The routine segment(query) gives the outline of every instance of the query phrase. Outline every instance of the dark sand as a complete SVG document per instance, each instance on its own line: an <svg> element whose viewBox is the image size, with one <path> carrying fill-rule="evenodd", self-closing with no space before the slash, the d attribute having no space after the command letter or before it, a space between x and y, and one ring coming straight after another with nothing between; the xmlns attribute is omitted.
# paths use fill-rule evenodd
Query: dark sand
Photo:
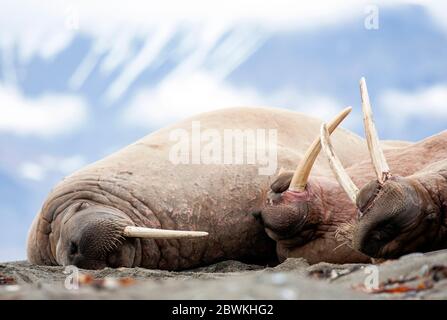
<svg viewBox="0 0 447 320"><path fill-rule="evenodd" d="M249 265L234 261L227 261L206 267L180 272L174 272L137 268L105 269L97 271L80 270L81 278L79 289L68 290L64 285L67 275L63 273L64 268L31 265L26 262L14 262L0 263L0 299L447 299L447 250L422 254L414 254L402 257L398 260L387 261L378 265L379 287L375 292L369 291L363 286L368 276L366 265L355 264L337 265L322 263L310 266L302 259L289 259L275 268L265 268L261 266Z"/></svg>

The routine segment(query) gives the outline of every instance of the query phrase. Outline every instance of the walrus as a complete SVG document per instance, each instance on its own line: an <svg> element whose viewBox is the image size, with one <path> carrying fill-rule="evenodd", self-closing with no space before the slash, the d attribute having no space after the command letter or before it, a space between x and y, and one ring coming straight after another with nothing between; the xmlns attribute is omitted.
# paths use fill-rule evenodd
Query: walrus
<svg viewBox="0 0 447 320"><path fill-rule="evenodd" d="M173 150L177 148L179 141L174 139L180 133L192 135L198 123L202 130L215 137L224 136L228 130L247 132L262 130L274 130L272 137L276 137L276 159L275 168L292 168L301 163L300 176L307 178L311 174L323 177L333 175L326 159L317 157L319 142L319 131L322 121L297 112L264 107L224 109L201 114L154 132L117 152L70 175L57 184L45 200L30 229L27 244L27 255L30 263L46 265L74 265L92 270L107 267L138 267L174 270L186 269L230 259L264 264L277 260L275 242L266 234L262 219L256 214L262 211L276 173L260 174L265 165L261 163L219 163L219 156L209 163L194 162L194 156L186 154L191 163L183 163L185 153L172 162ZM350 168L359 158L367 158L368 152L364 139L340 127L333 133L332 142L343 165ZM332 132L349 112L347 107L331 123ZM265 148L244 140L244 146L249 150L267 152ZM315 155L309 167L309 153Z"/></svg>
<svg viewBox="0 0 447 320"><path fill-rule="evenodd" d="M351 247L371 257L381 259L394 259L408 253L433 251L447 248L447 130L429 137L398 153L385 153L380 146L379 140L372 117L372 111L366 87L366 82L362 78L361 83L365 128L373 169L375 176L368 176L368 181L357 185L350 177L352 172L348 173L337 158L336 153L332 148L328 132L322 132L322 142L325 146L325 153L330 161L332 168L337 179L357 209L357 213L353 222L349 224L345 231L347 242ZM355 174L365 176L364 172L356 172ZM363 186L359 190L357 186Z"/></svg>
<svg viewBox="0 0 447 320"><path fill-rule="evenodd" d="M399 145L380 141L375 126L365 79L360 80L360 89L366 140L369 153L355 155L356 161L349 165L344 164L337 156L338 152L333 145L334 139L329 138L328 125L323 123L320 128L320 143L333 171L333 175L323 176L314 175L311 179L298 179L296 172L285 172L279 175L271 186L268 202L260 212L267 234L277 242L277 252L280 260L290 257L305 257L311 263L322 261L337 263L369 262L371 258L396 258L404 254L419 251L428 251L447 248L446 206L447 202L447 131L414 143L403 142Z"/></svg>

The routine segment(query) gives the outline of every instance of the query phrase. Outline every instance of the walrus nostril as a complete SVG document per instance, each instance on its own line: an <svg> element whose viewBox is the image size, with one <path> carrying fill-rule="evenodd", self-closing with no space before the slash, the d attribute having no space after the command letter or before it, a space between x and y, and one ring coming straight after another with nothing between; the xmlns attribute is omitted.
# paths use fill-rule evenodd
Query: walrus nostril
<svg viewBox="0 0 447 320"><path fill-rule="evenodd" d="M276 240L280 240L290 238L298 234L306 225L309 221L307 220L309 208L307 202L297 202L299 203L286 204L282 203L274 206L266 206L262 211L261 215L264 225L270 237L272 237Z"/></svg>
<svg viewBox="0 0 447 320"><path fill-rule="evenodd" d="M69 252L70 255L74 255L74 254L78 253L78 247L76 243L72 241L71 240Z"/></svg>

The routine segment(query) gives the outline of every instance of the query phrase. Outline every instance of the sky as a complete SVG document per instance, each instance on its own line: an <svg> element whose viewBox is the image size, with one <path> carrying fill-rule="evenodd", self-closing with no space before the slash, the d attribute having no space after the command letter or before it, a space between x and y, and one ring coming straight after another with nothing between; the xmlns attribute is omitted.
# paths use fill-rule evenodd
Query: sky
<svg viewBox="0 0 447 320"><path fill-rule="evenodd" d="M148 133L191 115L220 108L238 106L266 106L290 109L326 119L348 104L355 109L343 126L361 135L363 130L360 118L359 78L366 77L380 138L417 141L446 129L447 116L447 4L442 1L312 1L306 4L287 0L265 1L172 1L12 1L0 0L0 226L0 261L24 259L27 230L51 188L64 176L123 147Z"/></svg>

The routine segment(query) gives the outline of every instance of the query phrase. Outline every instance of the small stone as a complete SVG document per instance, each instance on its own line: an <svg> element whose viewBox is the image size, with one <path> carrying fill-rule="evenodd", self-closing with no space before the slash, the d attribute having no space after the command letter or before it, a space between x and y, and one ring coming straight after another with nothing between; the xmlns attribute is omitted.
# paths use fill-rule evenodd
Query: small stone
<svg viewBox="0 0 447 320"><path fill-rule="evenodd" d="M401 260L405 260L419 258L424 257L424 254L422 253L415 252L417 253L411 253L403 256L398 259Z"/></svg>
<svg viewBox="0 0 447 320"><path fill-rule="evenodd" d="M105 277L102 286L103 288L111 290L117 289L120 285L118 281L114 278L109 277Z"/></svg>
<svg viewBox="0 0 447 320"><path fill-rule="evenodd" d="M225 285L225 289L227 292L231 292L233 293L239 291L239 289L236 285L232 284L227 284Z"/></svg>
<svg viewBox="0 0 447 320"><path fill-rule="evenodd" d="M94 279L94 277L90 274L80 274L79 277L79 283L83 285L88 285L93 283Z"/></svg>
<svg viewBox="0 0 447 320"><path fill-rule="evenodd" d="M330 279L334 279L338 277L339 275L336 270L331 270Z"/></svg>
<svg viewBox="0 0 447 320"><path fill-rule="evenodd" d="M290 300L296 300L298 297L298 295L294 290L290 289L282 289L284 290L280 290L279 295L281 299Z"/></svg>
<svg viewBox="0 0 447 320"><path fill-rule="evenodd" d="M428 275L430 270L430 269L429 265L426 264L422 266L419 270L418 274L420 277L424 277Z"/></svg>
<svg viewBox="0 0 447 320"><path fill-rule="evenodd" d="M120 278L118 281L119 285L124 287L134 285L136 282L136 280L132 278L128 277L124 277L126 278Z"/></svg>
<svg viewBox="0 0 447 320"><path fill-rule="evenodd" d="M20 290L20 286L18 285L5 285L5 290L9 292L16 292Z"/></svg>
<svg viewBox="0 0 447 320"><path fill-rule="evenodd" d="M271 276L271 282L276 285L284 285L287 281L287 276L283 273L276 273Z"/></svg>

